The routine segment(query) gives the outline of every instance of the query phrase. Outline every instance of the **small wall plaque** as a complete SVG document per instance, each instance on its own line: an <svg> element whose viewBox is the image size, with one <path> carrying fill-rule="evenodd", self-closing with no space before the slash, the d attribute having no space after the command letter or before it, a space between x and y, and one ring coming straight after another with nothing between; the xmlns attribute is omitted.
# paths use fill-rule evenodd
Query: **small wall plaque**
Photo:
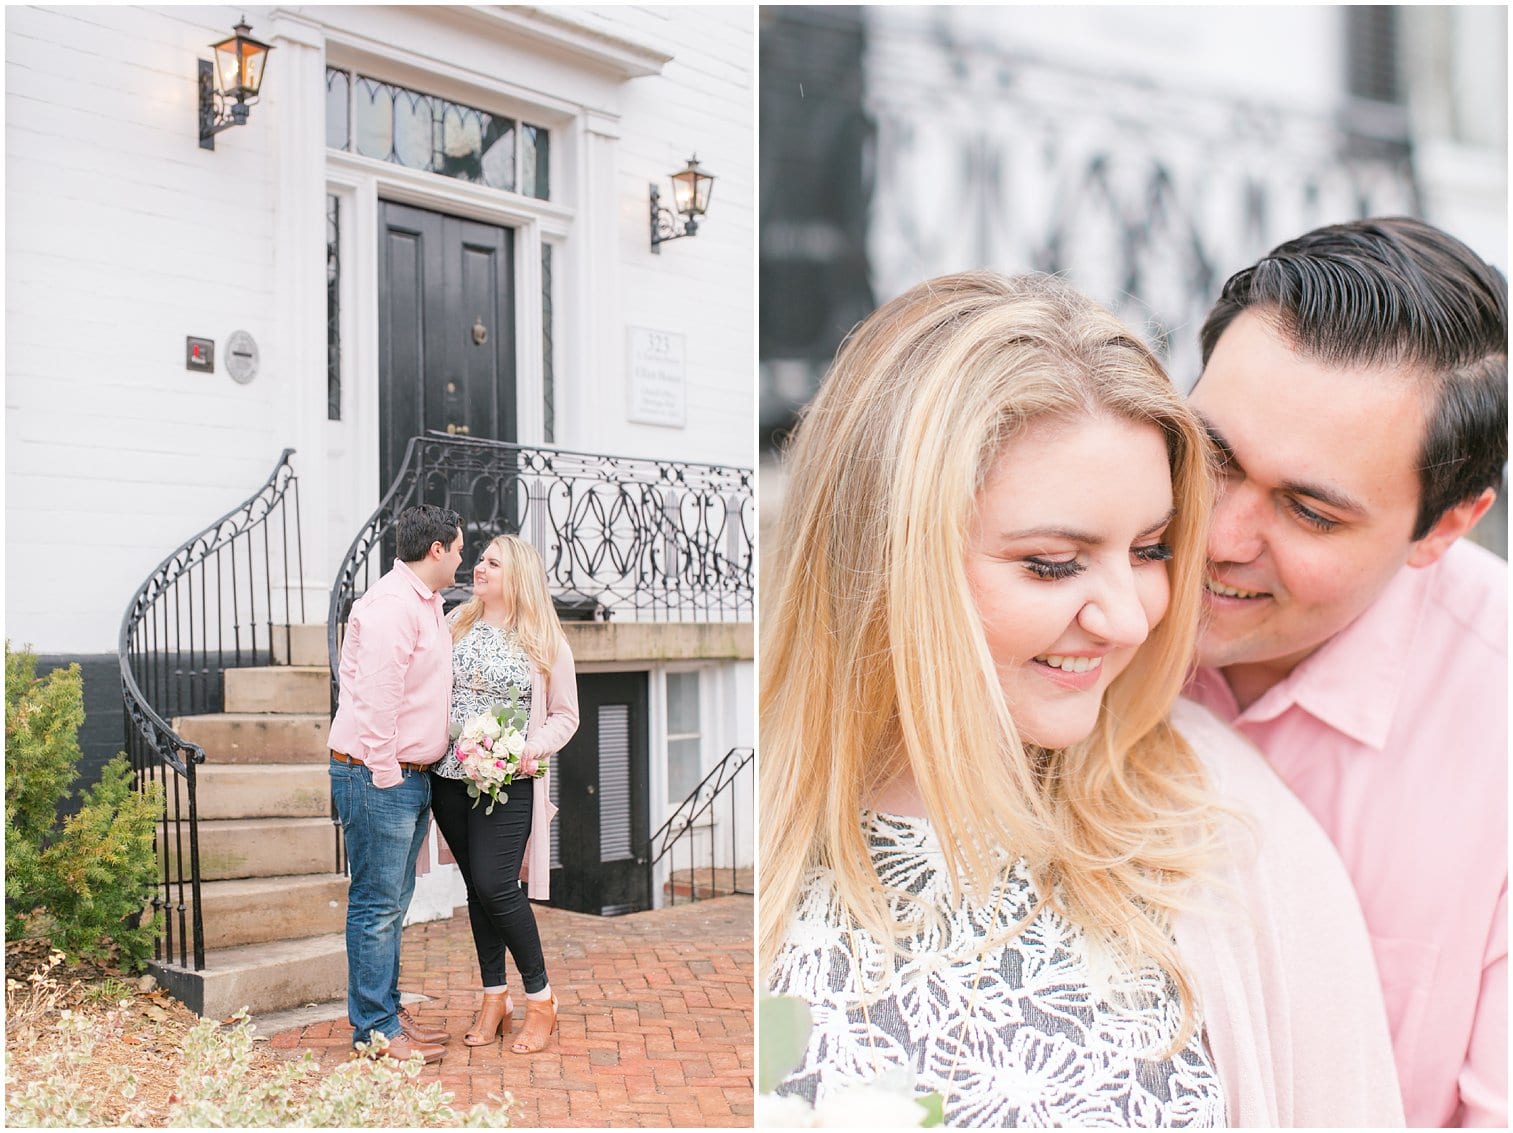
<svg viewBox="0 0 1513 1133"><path fill-rule="evenodd" d="M209 373L214 373L214 340L202 338L186 337L186 353L185 358L186 370Z"/></svg>
<svg viewBox="0 0 1513 1133"><path fill-rule="evenodd" d="M684 427L686 423L686 340L684 335L636 327L628 327L629 421L672 427Z"/></svg>
<svg viewBox="0 0 1513 1133"><path fill-rule="evenodd" d="M247 384L255 378L258 372L260 355L256 342L249 333L243 330L236 330L229 336L225 350L226 370L238 384Z"/></svg>

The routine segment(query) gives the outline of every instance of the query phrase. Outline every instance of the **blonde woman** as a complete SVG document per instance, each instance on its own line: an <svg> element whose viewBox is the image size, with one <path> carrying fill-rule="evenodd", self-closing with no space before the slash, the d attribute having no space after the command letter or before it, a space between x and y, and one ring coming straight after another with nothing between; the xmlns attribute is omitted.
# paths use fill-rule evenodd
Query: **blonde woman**
<svg viewBox="0 0 1513 1133"><path fill-rule="evenodd" d="M1212 488L1206 439L1152 356L1107 312L1052 279L971 273L928 281L878 310L851 334L797 432L762 620L760 953L770 990L808 999L815 1024L801 1065L778 1091L813 1098L841 1087L889 1077L942 1096L948 1125L1082 1125L1401 1124L1395 1077L1368 943L1349 883L1324 836L1249 747L1178 696L1194 652Z"/></svg>
<svg viewBox="0 0 1513 1133"><path fill-rule="evenodd" d="M543 564L534 547L514 535L501 535L487 545L473 571L473 597L449 615L453 645L450 722L455 727L508 699L512 689L522 693L528 713L521 777L504 788L505 800L491 808L472 804L460 764L451 750L432 771L432 808L440 831L451 849L467 886L469 915L483 984L482 1005L463 1042L470 1046L488 1045L511 1031L514 1004L505 987L505 951L513 958L525 991L525 1020L511 1051L522 1054L541 1051L556 1025L557 999L552 991L534 915L519 880L528 877L531 899L546 900L550 875L548 827L557 808L549 801L550 764L540 765L568 742L579 724L574 663L548 591Z"/></svg>

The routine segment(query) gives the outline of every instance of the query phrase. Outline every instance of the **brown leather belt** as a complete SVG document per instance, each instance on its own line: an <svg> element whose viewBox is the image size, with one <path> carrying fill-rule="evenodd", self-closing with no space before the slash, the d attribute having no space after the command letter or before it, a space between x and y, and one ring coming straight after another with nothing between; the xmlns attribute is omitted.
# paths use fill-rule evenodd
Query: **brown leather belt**
<svg viewBox="0 0 1513 1133"><path fill-rule="evenodd" d="M362 761L331 749L330 755L332 760L345 764L366 765ZM398 765L401 770L421 772L430 770L430 765L400 761Z"/></svg>

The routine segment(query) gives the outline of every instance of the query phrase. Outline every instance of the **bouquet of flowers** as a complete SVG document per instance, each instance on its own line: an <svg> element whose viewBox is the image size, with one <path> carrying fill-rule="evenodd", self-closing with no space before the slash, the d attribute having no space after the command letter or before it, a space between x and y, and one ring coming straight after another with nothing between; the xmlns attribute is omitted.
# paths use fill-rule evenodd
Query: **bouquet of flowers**
<svg viewBox="0 0 1513 1133"><path fill-rule="evenodd" d="M545 759L523 758L527 712L520 702L520 691L512 686L508 691L506 703L496 704L461 725L452 727L453 751L467 779L467 789L475 807L483 797L489 798L486 814L491 814L495 804L508 800L503 788L518 778L537 777L545 772Z"/></svg>

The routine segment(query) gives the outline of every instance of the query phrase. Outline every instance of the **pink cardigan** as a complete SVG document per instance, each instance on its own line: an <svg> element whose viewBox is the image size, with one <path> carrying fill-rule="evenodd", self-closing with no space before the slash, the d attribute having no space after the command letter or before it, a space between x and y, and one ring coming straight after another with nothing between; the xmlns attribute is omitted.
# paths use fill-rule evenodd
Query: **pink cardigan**
<svg viewBox="0 0 1513 1133"><path fill-rule="evenodd" d="M1234 1126L1402 1126L1404 1118L1385 1011L1367 932L1349 879L1326 835L1251 745L1194 702L1179 700L1172 710L1172 722L1203 760L1222 803L1240 814L1224 823L1229 862L1225 872L1176 920L1176 938L1199 997L1213 1059L1226 1093L1229 1123Z"/></svg>
<svg viewBox="0 0 1513 1133"><path fill-rule="evenodd" d="M566 640L559 638L559 649L548 680L540 670L533 672L530 709L523 756L555 756L575 734L579 721L578 699L573 658ZM526 844L520 876L523 881L531 878L529 898L543 902L549 898L550 870L550 824L559 808L550 802L550 782L553 770L550 764L547 771L536 783L533 795L532 832Z"/></svg>

